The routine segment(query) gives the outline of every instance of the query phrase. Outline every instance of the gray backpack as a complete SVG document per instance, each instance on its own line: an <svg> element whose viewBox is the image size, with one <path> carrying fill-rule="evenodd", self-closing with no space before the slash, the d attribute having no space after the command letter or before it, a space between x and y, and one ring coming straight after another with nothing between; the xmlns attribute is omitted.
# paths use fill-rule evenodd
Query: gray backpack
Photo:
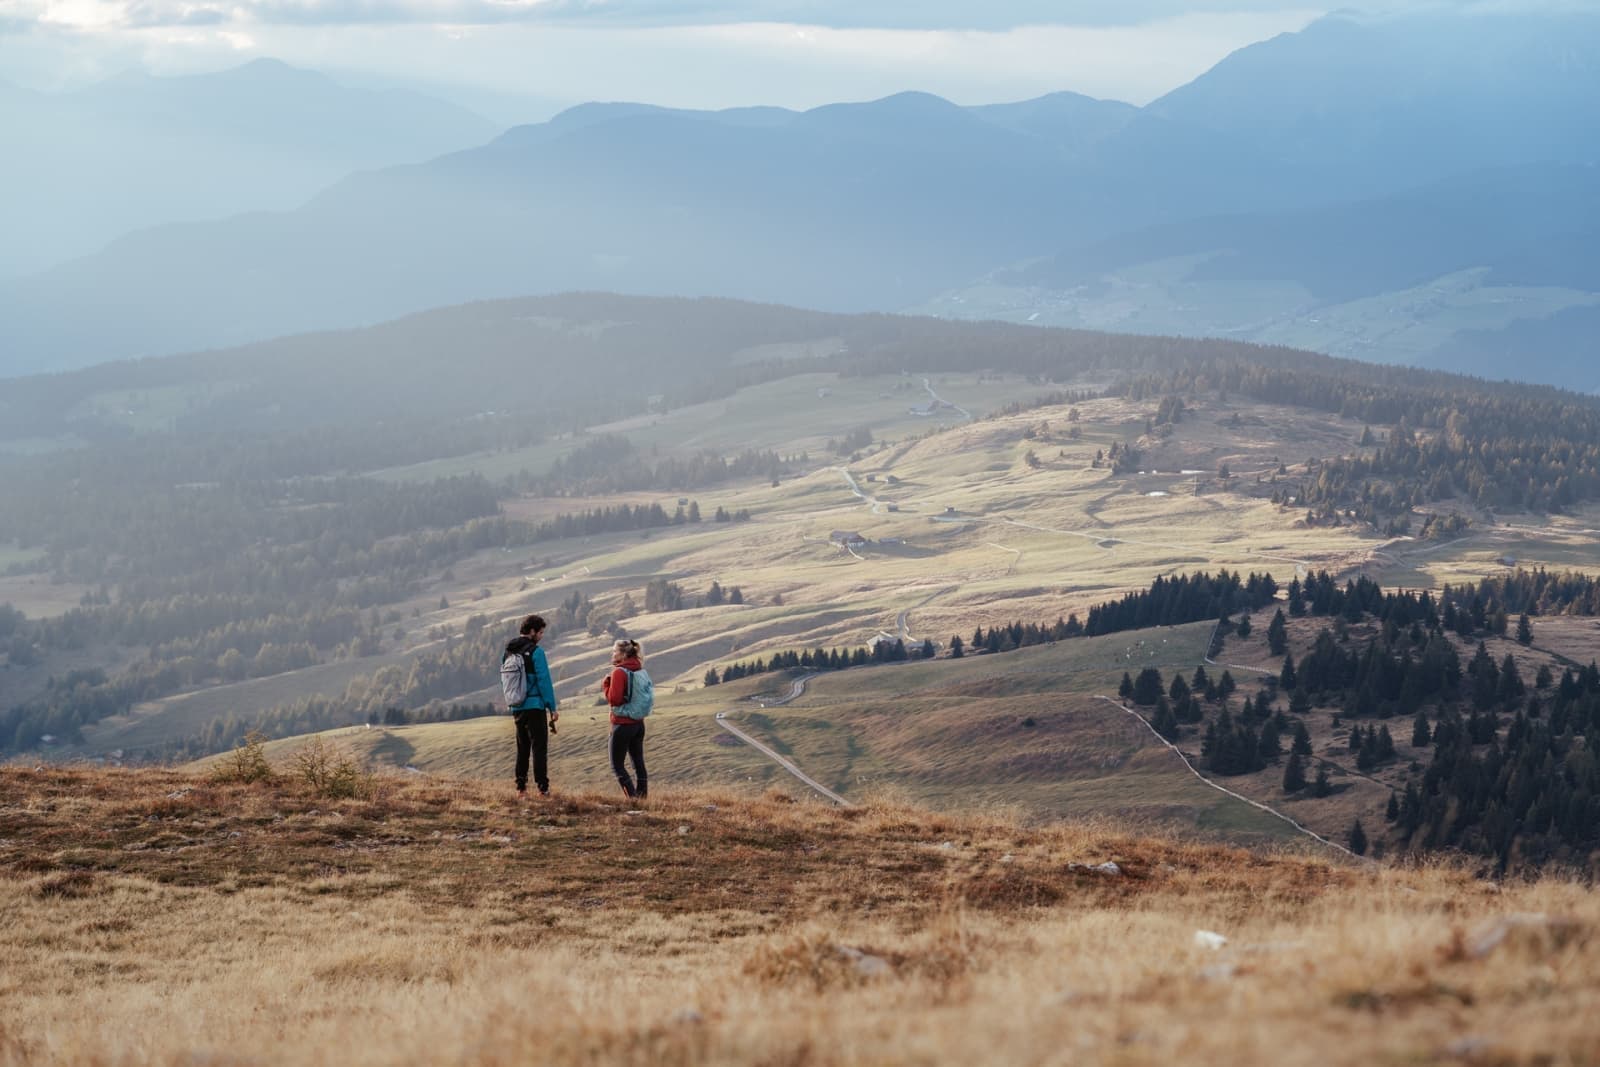
<svg viewBox="0 0 1600 1067"><path fill-rule="evenodd" d="M500 668L500 678L503 697L508 710L515 710L525 702L529 694L529 670L526 656L518 653L507 653L504 658Z"/></svg>

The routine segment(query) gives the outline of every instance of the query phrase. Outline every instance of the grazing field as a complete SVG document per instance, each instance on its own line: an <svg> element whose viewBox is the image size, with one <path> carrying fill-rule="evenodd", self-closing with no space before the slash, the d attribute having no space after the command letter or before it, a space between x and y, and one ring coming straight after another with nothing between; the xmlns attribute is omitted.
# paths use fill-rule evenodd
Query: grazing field
<svg viewBox="0 0 1600 1067"><path fill-rule="evenodd" d="M776 788L755 799L725 790L664 790L639 811L585 792L520 805L490 786L440 778L378 779L361 798L331 799L288 772L271 782L227 783L168 771L0 770L0 1065L105 1064L415 1064L447 1062L473 1067L540 1061L581 1064L1119 1063L1342 1064L1450 1062L1576 1065L1600 1060L1600 1037L1588 1009L1600 995L1600 903L1586 886L1554 877L1495 884L1453 867L1382 868L1131 834L1093 820L1029 827L991 813L939 813L885 800L840 810Z"/></svg>
<svg viewBox="0 0 1600 1067"><path fill-rule="evenodd" d="M859 426L869 426L877 438L898 439L962 421L963 416L947 408L933 416L916 416L909 412L930 402L929 385L948 402L978 413L1016 402L1028 402L1055 390L1015 376L936 375L926 381L919 375L844 377L832 372L799 375L746 388L730 397L591 427L591 434L620 434L651 455L689 455L702 451L731 455L747 449L775 450L784 455L819 454L830 438L840 438ZM421 481L476 472L495 481L527 471L539 474L582 442L568 436L521 449L476 453L376 471L374 476L397 481Z"/></svg>
<svg viewBox="0 0 1600 1067"><path fill-rule="evenodd" d="M42 559L45 553L39 549L26 549L14 544L0 544L0 573L15 567L25 567L33 564Z"/></svg>
<svg viewBox="0 0 1600 1067"><path fill-rule="evenodd" d="M1024 819L1061 818L1092 811L1117 818L1119 825L1180 828L1254 844L1294 841L1300 835L1290 826L1196 781L1145 726L1095 696L1115 695L1122 672L1150 666L1189 673L1200 663L1211 626L1198 625L1072 640L1007 653L856 669L812 676L803 695L781 706L751 709L747 700L735 714L737 722L845 797L867 797L884 790L946 812L1004 804Z"/></svg>
<svg viewBox="0 0 1600 1067"><path fill-rule="evenodd" d="M32 618L44 618L62 615L80 605L84 594L91 591L91 586L69 582L59 582L44 574L29 573L8 576L0 574L0 604L8 603ZM14 561L32 563L33 559L24 559L19 552Z"/></svg>
<svg viewBox="0 0 1600 1067"><path fill-rule="evenodd" d="M68 412L68 419L91 419L97 422L123 426L132 431L145 433L171 431L180 417L186 413L206 406L210 401L242 388L242 382L196 382L188 384L102 391L90 394Z"/></svg>

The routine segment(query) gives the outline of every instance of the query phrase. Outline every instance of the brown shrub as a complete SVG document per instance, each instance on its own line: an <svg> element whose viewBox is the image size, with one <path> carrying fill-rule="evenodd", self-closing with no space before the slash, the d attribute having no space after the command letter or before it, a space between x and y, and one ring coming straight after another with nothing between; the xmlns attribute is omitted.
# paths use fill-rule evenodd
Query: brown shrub
<svg viewBox="0 0 1600 1067"><path fill-rule="evenodd" d="M349 755L341 752L318 735L297 750L291 760L294 774L320 796L331 798L368 798L374 793L375 777L372 772Z"/></svg>
<svg viewBox="0 0 1600 1067"><path fill-rule="evenodd" d="M265 753L266 736L258 731L250 731L235 750L217 761L213 769L212 776L216 782L247 784L274 780L276 774Z"/></svg>

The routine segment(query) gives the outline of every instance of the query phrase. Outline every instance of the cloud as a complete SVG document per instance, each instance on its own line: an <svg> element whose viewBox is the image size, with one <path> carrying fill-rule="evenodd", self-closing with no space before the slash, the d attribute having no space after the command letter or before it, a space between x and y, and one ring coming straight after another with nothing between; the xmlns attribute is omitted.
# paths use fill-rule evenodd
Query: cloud
<svg viewBox="0 0 1600 1067"><path fill-rule="evenodd" d="M83 26L116 24L128 29L234 23L264 25L387 25L408 23L470 25L518 23L628 28L651 28L735 24L789 24L845 29L1005 31L1027 26L1127 26L1155 20L1207 13L1243 14L1275 12L1298 6L1290 0L992 0L980 4L971 0L876 0L805 2L796 0L428 0L29 0L0 0L0 20L51 22ZM1395 7L1403 0L1368 0L1367 9Z"/></svg>
<svg viewBox="0 0 1600 1067"><path fill-rule="evenodd" d="M127 28L175 27L237 23L244 25L329 26L424 24L467 26L517 24L578 27L655 28L753 24L786 24L845 30L930 30L1002 32L1025 27L1064 26L1091 28L1135 26L1164 20L1205 16L1270 16L1310 6L1293 0L985 0L735 0L0 0L0 24L33 20L81 26L118 25ZM1361 0L1360 11L1374 17L1418 11L1481 11L1578 10L1593 0ZM1335 5L1324 0L1316 8L1321 13Z"/></svg>
<svg viewBox="0 0 1600 1067"><path fill-rule="evenodd" d="M132 29L167 27L219 26L232 22L233 12L219 5L199 4L170 5L141 0L124 8L120 25Z"/></svg>

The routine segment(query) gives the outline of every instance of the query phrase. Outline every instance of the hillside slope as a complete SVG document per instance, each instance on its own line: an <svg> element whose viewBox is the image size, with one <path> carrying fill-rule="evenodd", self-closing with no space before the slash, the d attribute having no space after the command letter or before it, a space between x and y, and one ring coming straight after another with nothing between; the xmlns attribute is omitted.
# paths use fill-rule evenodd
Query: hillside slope
<svg viewBox="0 0 1600 1067"><path fill-rule="evenodd" d="M381 780L366 799L330 800L295 779L239 786L171 772L1 771L0 783L0 1064L103 1062L363 1064L560 1062L665 1064L1042 1063L1073 1060L1126 1063L1355 1064L1386 1060L1581 1063L1600 1057L1600 1041L1583 1007L1600 995L1600 903L1579 885L1555 879L1499 885L1453 869L1388 870L1206 847L1069 823L1029 830L998 818L946 816L888 803L842 811L772 793L755 802L713 792L665 792L640 812L588 794L521 806L498 790L444 779Z"/></svg>

